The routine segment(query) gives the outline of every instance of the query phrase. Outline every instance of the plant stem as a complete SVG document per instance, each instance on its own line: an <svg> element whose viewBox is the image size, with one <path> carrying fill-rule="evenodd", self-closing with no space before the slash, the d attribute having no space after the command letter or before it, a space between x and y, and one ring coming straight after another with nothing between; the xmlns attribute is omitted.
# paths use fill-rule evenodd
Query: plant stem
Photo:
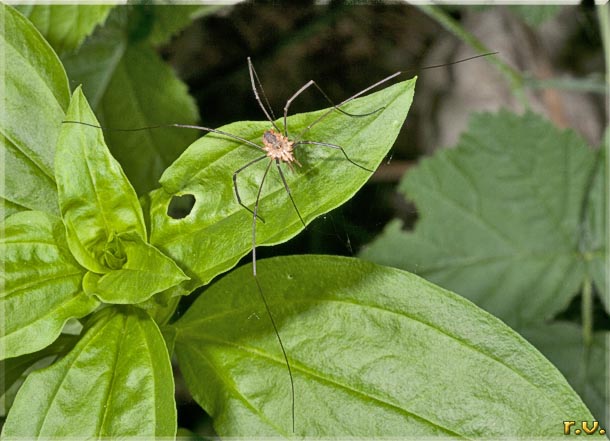
<svg viewBox="0 0 610 441"><path fill-rule="evenodd" d="M591 346L593 338L593 299L592 284L588 274L583 281L582 290L582 300L581 304L582 324L583 341L586 348Z"/></svg>
<svg viewBox="0 0 610 441"><path fill-rule="evenodd" d="M482 53L493 51L488 47L475 36L466 30L456 21L444 12L441 8L431 5L417 5L417 7L440 24L451 33L477 51ZM496 56L493 56L488 59L507 80L512 91L515 96L526 108L529 107L525 93L525 80L523 76L520 72L513 68Z"/></svg>

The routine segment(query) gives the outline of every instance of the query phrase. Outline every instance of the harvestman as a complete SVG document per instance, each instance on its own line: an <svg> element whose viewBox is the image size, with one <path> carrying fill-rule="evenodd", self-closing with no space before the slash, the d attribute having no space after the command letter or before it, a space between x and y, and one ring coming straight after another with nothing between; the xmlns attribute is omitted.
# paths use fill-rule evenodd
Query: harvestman
<svg viewBox="0 0 610 441"><path fill-rule="evenodd" d="M311 145L327 147L341 151L346 160L365 171L372 173L374 170L369 169L353 161L347 154L343 147L330 143L299 139L308 131L332 112L337 111L347 116L354 117L363 117L371 115L383 109L382 107L365 114L350 114L339 107L408 71L398 71L366 88L336 105L314 80L310 80L292 95L287 101L283 110L283 131L275 122L275 117L263 90L261 83L249 56L247 59L252 89L256 100L272 127L264 132L262 138L262 146L239 136L220 130L201 126L182 124L172 124L152 126L144 128L124 129L115 129L122 131L136 131L167 127L189 128L222 135L239 141L262 152L261 156L247 163L235 171L232 176L234 193L239 204L252 214L252 253L253 275L260 295L265 307L279 344L290 377L292 405L292 431L295 432L295 395L292 371L285 348L276 324L257 277L256 256L256 223L257 219L264 222L263 218L258 214L259 204L263 186L271 166L275 163L283 185L302 224L306 228L306 223L297 207L281 167L282 163L286 164L290 169L294 171L293 163L302 166L294 155L295 148L301 145ZM325 112L309 124L293 139L289 138L287 123L288 111L291 104L297 97L311 86L315 87L332 106ZM237 182L238 174L266 158L270 158L258 188L253 209L244 204L239 193ZM452 65L498 53L493 52L474 56L448 63L423 67L418 70L430 69ZM64 121L64 123L76 123L98 128L102 127L91 124L74 121ZM261 99L258 91L257 84L260 89L266 104Z"/></svg>

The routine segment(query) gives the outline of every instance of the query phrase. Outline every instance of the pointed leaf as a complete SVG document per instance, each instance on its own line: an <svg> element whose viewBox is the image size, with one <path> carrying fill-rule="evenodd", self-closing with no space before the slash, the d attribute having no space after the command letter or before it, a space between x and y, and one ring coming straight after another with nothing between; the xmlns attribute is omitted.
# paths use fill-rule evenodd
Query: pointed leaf
<svg viewBox="0 0 610 441"><path fill-rule="evenodd" d="M169 357L162 337L155 323L142 311L135 308L106 308L97 314L79 342L64 358L47 368L30 374L19 391L2 431L3 440L21 437L34 438L66 438L71 437L76 439L140 437L150 439L157 437L174 437L176 432L176 411L174 399L174 385Z"/></svg>
<svg viewBox="0 0 610 441"><path fill-rule="evenodd" d="M571 131L560 131L537 115L530 113L520 116L502 111L496 114L480 114L473 117L468 132L462 136L457 148L441 151L408 173L401 184L401 190L416 203L421 216L414 232L403 232L398 221L390 223L383 234L361 255L368 259L409 270L464 296L516 327L549 318L566 307L571 298L578 292L585 270L584 259L578 254L583 202L595 160L594 155L583 140Z"/></svg>
<svg viewBox="0 0 610 441"><path fill-rule="evenodd" d="M98 24L104 22L110 11L115 5L110 4L102 5L23 5L18 8L37 28L58 53L68 52L76 49Z"/></svg>
<svg viewBox="0 0 610 441"><path fill-rule="evenodd" d="M57 147L56 164L56 175L61 213L68 232L68 242L72 252L81 265L94 272L104 273L117 266L107 262L108 255L121 252L109 249L118 246L115 242L117 235L127 232L134 232L143 238L147 238L142 212L136 194L117 161L110 154L105 144L101 131L79 124L66 123L62 125ZM80 88L74 92L66 117L66 121L78 121L96 125L98 124Z"/></svg>
<svg viewBox="0 0 610 441"><path fill-rule="evenodd" d="M3 86L0 90L2 105L0 113L0 158L7 173L3 176L4 185L0 186L0 211L4 217L15 212L30 209L59 214L53 168L55 147L60 125L69 102L69 92L68 81L63 67L50 46L27 19L11 7L0 3L0 76L3 80Z"/></svg>
<svg viewBox="0 0 610 441"><path fill-rule="evenodd" d="M325 256L291 256L260 261L259 281L278 326L291 364L295 389L296 435L312 437L407 437L494 438L508 435L520 440L559 434L565 418L591 420L589 411L558 371L537 350L499 320L462 298L412 274L354 259ZM230 273L205 291L177 323L175 348L181 371L194 398L214 419L216 431L223 436L291 436L291 395L286 366L248 265Z"/></svg>
<svg viewBox="0 0 610 441"><path fill-rule="evenodd" d="M119 236L125 251L126 261L121 269L110 271L97 280L95 286L85 292L96 295L99 299L106 303L141 303L155 294L163 291L188 279L176 264L169 258L134 234Z"/></svg>
<svg viewBox="0 0 610 441"><path fill-rule="evenodd" d="M0 359L17 356L37 351L51 344L60 333L64 325L69 319L82 317L93 311L99 305L95 299L83 293L81 289L81 281L85 272L72 257L67 246L64 227L59 219L41 212L28 211L14 214L5 220L0 232L0 264L3 289L0 295L0 314L5 320L0 328Z"/></svg>
<svg viewBox="0 0 610 441"><path fill-rule="evenodd" d="M213 277L233 266L252 247L252 214L240 206L235 198L232 175L235 171L264 154L258 149L222 135L208 134L195 143L163 174L162 181L163 188L152 193L151 210L151 242L177 261L193 280L188 284L187 290L209 282ZM332 143L343 147L352 161L371 169L375 169L392 145L405 119L413 97L415 78L389 87L365 97L354 100L342 107L344 111L356 114L362 114L379 111L369 116L351 117L332 110L304 136L305 140ZM367 181L371 173L347 161L339 150L321 146L301 145L296 148L296 157L303 167L291 171L283 164L285 178L299 211L307 223L316 217L344 203ZM258 222L256 228L258 244L270 245L284 242L302 230L303 226L290 200L277 170L273 164L262 191L258 210L266 223ZM238 175L238 188L244 203L252 208L268 159L250 166ZM264 131L272 128L268 122L239 122L220 128L226 132L239 136L260 145ZM166 214L172 197L192 193L196 201L192 212L184 219L173 219ZM288 119L289 134L295 136L329 109L316 112L294 115Z"/></svg>

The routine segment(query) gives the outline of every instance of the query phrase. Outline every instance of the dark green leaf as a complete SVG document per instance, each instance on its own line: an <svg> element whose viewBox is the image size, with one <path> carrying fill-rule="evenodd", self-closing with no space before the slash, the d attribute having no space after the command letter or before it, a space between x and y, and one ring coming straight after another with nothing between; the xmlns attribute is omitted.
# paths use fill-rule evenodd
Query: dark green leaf
<svg viewBox="0 0 610 441"><path fill-rule="evenodd" d="M232 266L251 249L252 215L236 202L231 175L241 167L264 154L259 150L224 136L210 133L194 143L164 174L161 181L163 188L152 193L151 208L151 241L179 263L192 280L185 289L190 290L209 281ZM405 119L412 101L415 79L396 84L366 97L354 100L342 107L347 112L359 114L380 110L372 115L361 117L352 117L332 111L305 135L303 139L336 144L343 147L352 160L368 168L375 169L393 143ZM286 179L298 209L306 222L344 203L368 180L370 173L347 161L340 151L325 147L304 145L297 148L296 156L303 166L292 171L282 165ZM266 221L257 223L257 243L267 245L280 243L296 235L303 228L274 165L270 171L261 194L259 213ZM264 159L238 175L239 191L245 204L252 207L268 160ZM237 122L220 129L261 145L263 132L272 126L267 122ZM191 193L196 200L192 213L182 219L173 219L166 214L172 197ZM296 115L288 119L289 134L295 136L328 110Z"/></svg>
<svg viewBox="0 0 610 441"><path fill-rule="evenodd" d="M195 102L188 94L186 85L179 80L174 73L144 41L137 44L128 39L128 29L130 21L136 20L126 7L117 7L111 13L108 26L98 30L81 48L78 53L64 59L71 80L81 84L101 124L111 129L132 129L172 123L194 124L199 118ZM108 130L105 137L113 154L122 165L139 195L159 186L158 180L162 173L198 135L194 130L174 129L150 130L127 132Z"/></svg>
<svg viewBox="0 0 610 441"><path fill-rule="evenodd" d="M292 367L296 399L296 434L301 436L408 437L492 438L510 436L520 440L560 434L563 419L592 420L589 411L558 371L534 348L502 322L464 299L409 273L353 259L325 256L293 256L260 261L259 281L278 325ZM278 344L248 265L232 272L205 291L177 323L176 350L180 367L194 399L213 417L220 436L291 436L291 396L288 375Z"/></svg>
<svg viewBox="0 0 610 441"><path fill-rule="evenodd" d="M522 334L546 356L565 376L570 383L588 405L594 416L600 423L601 427L608 429L610 423L608 387L610 383L610 367L608 363L607 351L610 343L610 332L600 332L595 334L592 346L586 350L582 337L582 330L580 326L566 322L557 322L547 325L540 325L522 330Z"/></svg>
<svg viewBox="0 0 610 441"><path fill-rule="evenodd" d="M2 432L3 437L50 438L56 437L82 439L106 437L110 438L141 437L149 439L156 437L174 437L176 432L176 411L174 399L174 385L169 357L162 337L155 323L143 312L135 308L117 308L111 307L97 314L79 342L64 358L47 368L30 374L21 388L10 411Z"/></svg>
<svg viewBox="0 0 610 441"><path fill-rule="evenodd" d="M18 8L37 28L58 53L67 52L75 50L99 23L103 23L114 5L110 4L102 5L74 5L23 5Z"/></svg>
<svg viewBox="0 0 610 441"><path fill-rule="evenodd" d="M31 23L12 8L0 3L0 77L3 81L2 94L2 110L0 114L0 152L6 173L3 177L5 181L0 197L0 210L4 216L27 209L39 210L58 215L57 197L53 171L55 144L59 131L59 127L69 103L69 90L66 74L57 56Z"/></svg>
<svg viewBox="0 0 610 441"><path fill-rule="evenodd" d="M105 144L101 131L81 124L66 123L62 125L57 147L56 164L56 177L58 186L60 207L63 220L66 226L70 248L76 259L86 268L97 273L105 273L112 269L119 269L124 257L118 235L127 232L133 232L146 239L146 231L141 209L136 194L118 163L110 154ZM80 88L75 91L66 116L66 121L78 121L96 125L98 124Z"/></svg>
<svg viewBox="0 0 610 441"><path fill-rule="evenodd" d="M118 236L124 248L126 260L123 266L119 269L108 272L95 281L95 286L90 288L84 288L87 293L96 295L99 299L106 303L130 304L143 302L155 294L163 291L188 279L176 264L154 247L146 243L136 234Z"/></svg>
<svg viewBox="0 0 610 441"><path fill-rule="evenodd" d="M72 257L67 246L64 227L59 219L41 212L28 211L15 214L6 219L0 230L0 260L1 276L4 288L0 295L0 316L7 319L0 328L0 358L8 358L37 351L49 345L57 338L68 319L82 317L93 311L99 305L96 300L84 294L81 289L81 281L85 272Z"/></svg>
<svg viewBox="0 0 610 441"><path fill-rule="evenodd" d="M528 112L521 117L502 110L497 114L480 114L473 117L469 130L461 139L457 148L439 152L432 158L424 160L404 178L400 188L417 206L420 216L414 232L402 232L400 222L392 221L381 236L362 255L368 259L409 270L464 296L516 327L548 318L565 308L582 283L585 269L584 259L578 254L583 202L595 160L594 154L580 137L570 131L561 132L537 115Z"/></svg>

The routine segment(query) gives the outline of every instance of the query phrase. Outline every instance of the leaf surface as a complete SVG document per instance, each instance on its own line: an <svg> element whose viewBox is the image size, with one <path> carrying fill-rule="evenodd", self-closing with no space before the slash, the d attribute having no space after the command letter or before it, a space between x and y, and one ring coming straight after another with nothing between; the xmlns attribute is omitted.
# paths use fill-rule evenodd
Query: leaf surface
<svg viewBox="0 0 610 441"><path fill-rule="evenodd" d="M100 303L82 292L81 282L85 272L72 257L67 246L64 227L59 219L41 212L28 211L14 214L5 220L0 230L0 264L3 289L0 295L0 317L6 318L0 329L0 359L22 355L37 351L49 345L57 338L68 319L82 317L93 311Z"/></svg>
<svg viewBox="0 0 610 441"><path fill-rule="evenodd" d="M174 385L169 357L162 337L155 323L142 311L135 308L121 308L111 307L101 311L92 318L92 322L77 345L63 358L49 367L30 374L19 391L2 431L3 439L34 438L108 438L141 437L149 439L156 437L174 437L176 432L176 411L174 397Z"/></svg>
<svg viewBox="0 0 610 441"><path fill-rule="evenodd" d="M561 132L539 116L531 113L519 116L501 110L498 114L480 114L473 117L470 127L455 149L441 151L431 158L425 159L403 179L400 188L417 206L420 218L413 232L403 232L399 221L392 221L381 236L362 252L363 258L412 271L446 288L465 296L517 328L550 318L563 309L578 291L584 277L586 265L579 249L583 202L596 157L582 139L570 131Z"/></svg>
<svg viewBox="0 0 610 441"><path fill-rule="evenodd" d="M110 11L115 5L110 4L100 5L80 5L73 4L69 5L22 5L17 8L36 26L57 53L69 52L75 50L93 30L96 25L104 22Z"/></svg>
<svg viewBox="0 0 610 441"><path fill-rule="evenodd" d="M312 255L275 258L259 262L259 280L285 345L294 377L296 404L296 435L315 437L408 437L490 438L510 436L519 439L553 436L561 437L561 422L567 417L591 421L590 412L554 366L513 330L469 301L409 273L354 259ZM181 371L194 398L214 419L216 429L221 436L292 436L290 382L278 343L248 266L235 270L208 288L176 323L175 348Z"/></svg>
<svg viewBox="0 0 610 441"><path fill-rule="evenodd" d="M185 287L188 291L208 282L214 277L232 267L252 247L252 214L239 205L235 197L232 176L235 171L265 154L258 149L222 135L208 134L193 144L161 177L162 188L151 194L151 242L177 261L192 279ZM341 108L345 111L355 114L376 113L362 117L350 117L333 110L300 139L336 144L343 147L351 160L370 169L376 168L392 145L405 119L413 97L415 78L391 86L365 97L356 99ZM347 161L339 150L321 146L301 145L296 148L296 157L303 166L292 171L282 164L283 173L299 211L306 223L347 201L369 179L370 173ZM261 193L259 212L266 222L256 222L257 244L271 245L285 241L304 229L286 191L276 167L272 165ZM253 207L258 189L269 160L265 159L238 173L238 188L243 201L248 207ZM219 129L261 145L264 131L272 128L268 122L237 122ZM189 215L181 219L173 219L166 214L173 196L194 195L196 202ZM318 117L330 111L326 109L315 112L295 115L288 118L288 134L295 137Z"/></svg>
<svg viewBox="0 0 610 441"><path fill-rule="evenodd" d="M10 6L0 4L0 74L4 83L1 90L2 108L0 115L0 158L7 173L3 175L4 185L0 186L0 206L3 217L22 210L39 210L58 215L57 197L53 169L55 147L60 125L69 103L69 92L68 81L63 67L54 51L30 22Z"/></svg>

